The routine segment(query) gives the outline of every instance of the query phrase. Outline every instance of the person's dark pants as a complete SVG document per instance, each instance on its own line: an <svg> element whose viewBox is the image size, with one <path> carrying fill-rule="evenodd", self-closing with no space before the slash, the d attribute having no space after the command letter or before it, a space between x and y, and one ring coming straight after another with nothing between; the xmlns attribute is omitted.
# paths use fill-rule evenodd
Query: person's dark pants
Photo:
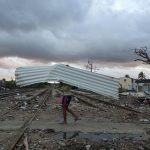
<svg viewBox="0 0 150 150"><path fill-rule="evenodd" d="M72 96L70 95L66 95L68 96L63 96L62 103L63 112L64 122L66 125L67 121L67 111L71 114L72 114L75 119L78 117L73 113L73 111L67 107L69 106L69 105L72 98Z"/></svg>

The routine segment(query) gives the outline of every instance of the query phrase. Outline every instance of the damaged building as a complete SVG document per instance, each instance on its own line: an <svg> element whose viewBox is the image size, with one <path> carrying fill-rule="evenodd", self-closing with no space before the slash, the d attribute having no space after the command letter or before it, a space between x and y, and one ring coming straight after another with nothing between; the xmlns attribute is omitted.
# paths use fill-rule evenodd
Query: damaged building
<svg viewBox="0 0 150 150"><path fill-rule="evenodd" d="M126 77L127 76L119 78L120 91L122 92L129 91L136 91L137 86L135 82L136 80L134 78Z"/></svg>
<svg viewBox="0 0 150 150"><path fill-rule="evenodd" d="M142 79L140 80L136 80L137 86L137 92L146 92L150 93L150 79Z"/></svg>

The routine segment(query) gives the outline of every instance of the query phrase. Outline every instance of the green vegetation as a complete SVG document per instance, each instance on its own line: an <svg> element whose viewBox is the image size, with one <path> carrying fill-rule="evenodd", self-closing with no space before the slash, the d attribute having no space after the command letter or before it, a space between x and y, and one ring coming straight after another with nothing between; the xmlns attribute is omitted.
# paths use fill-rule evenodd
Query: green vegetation
<svg viewBox="0 0 150 150"><path fill-rule="evenodd" d="M7 88L12 89L16 87L16 82L13 80L9 81L5 81L5 88Z"/></svg>

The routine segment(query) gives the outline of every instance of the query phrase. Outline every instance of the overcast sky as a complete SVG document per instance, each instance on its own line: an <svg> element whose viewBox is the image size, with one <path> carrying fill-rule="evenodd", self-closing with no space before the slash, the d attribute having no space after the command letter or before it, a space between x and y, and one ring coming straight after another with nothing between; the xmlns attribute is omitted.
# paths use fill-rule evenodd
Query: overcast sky
<svg viewBox="0 0 150 150"><path fill-rule="evenodd" d="M126 71L132 74L133 68L138 71L144 71L141 69L147 69L149 66L144 66L134 62L135 56L134 52L129 49L138 48L142 46L147 46L150 50L150 0L75 0L0 0L0 68L1 78L5 76L5 75L12 76L15 68L21 66L38 65L56 63L65 63L82 66L90 57L103 72L100 73L119 76L118 72L126 73ZM114 74L114 70L111 71L112 67L116 69Z"/></svg>

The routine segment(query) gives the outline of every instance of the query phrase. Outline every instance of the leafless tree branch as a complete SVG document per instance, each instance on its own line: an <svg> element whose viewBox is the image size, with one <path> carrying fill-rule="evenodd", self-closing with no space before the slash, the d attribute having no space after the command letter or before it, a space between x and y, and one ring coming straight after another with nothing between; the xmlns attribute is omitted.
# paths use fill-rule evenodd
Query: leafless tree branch
<svg viewBox="0 0 150 150"><path fill-rule="evenodd" d="M146 47L142 47L138 49L136 47L134 50L135 54L143 58L145 59L137 59L134 61L141 61L145 63L150 64L150 59L147 53L147 47L145 46Z"/></svg>

